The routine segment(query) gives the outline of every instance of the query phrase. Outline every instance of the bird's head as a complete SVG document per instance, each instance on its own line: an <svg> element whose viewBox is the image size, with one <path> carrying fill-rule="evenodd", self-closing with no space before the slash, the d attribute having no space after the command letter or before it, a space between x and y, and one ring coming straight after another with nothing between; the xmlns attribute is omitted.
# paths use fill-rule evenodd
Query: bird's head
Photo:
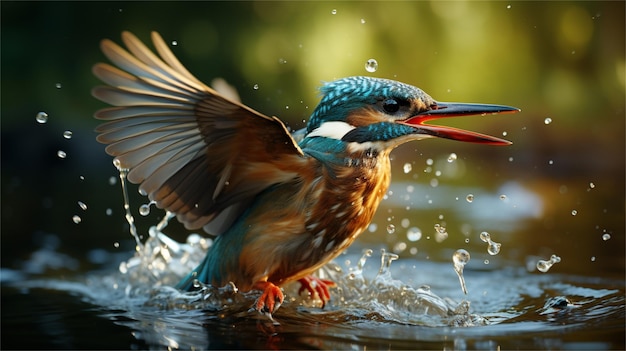
<svg viewBox="0 0 626 351"><path fill-rule="evenodd" d="M437 102L422 90L410 85L391 80L367 77L348 77L325 84L321 89L322 99L312 115L307 126L305 138L323 137L338 140L355 145L379 146L380 148L389 149L407 141L431 137L438 137L462 141L498 145L507 145L511 142L495 137L450 127L424 124L429 120L447 117L519 112L517 108L499 105L452 103Z"/></svg>

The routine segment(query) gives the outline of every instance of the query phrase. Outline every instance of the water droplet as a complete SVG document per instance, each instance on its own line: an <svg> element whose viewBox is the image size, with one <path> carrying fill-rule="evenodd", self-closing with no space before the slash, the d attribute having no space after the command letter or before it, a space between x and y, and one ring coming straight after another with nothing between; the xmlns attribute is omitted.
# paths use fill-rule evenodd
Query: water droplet
<svg viewBox="0 0 626 351"><path fill-rule="evenodd" d="M56 83L55 86L57 89L61 89L62 88L62 84L60 83Z"/></svg>
<svg viewBox="0 0 626 351"><path fill-rule="evenodd" d="M589 186L591 189L595 188L595 185L592 181L591 183L590 181Z"/></svg>
<svg viewBox="0 0 626 351"><path fill-rule="evenodd" d="M547 260L539 260L536 265L537 270L544 273L548 271L553 265L561 261L561 258L558 256L553 254L550 259L551 260L545 261Z"/></svg>
<svg viewBox="0 0 626 351"><path fill-rule="evenodd" d="M412 167L411 163L405 163L403 167L403 170L405 174L407 174L411 172L412 171Z"/></svg>
<svg viewBox="0 0 626 351"><path fill-rule="evenodd" d="M107 208L105 212L105 214L108 216L110 216L114 213L113 212L111 208Z"/></svg>
<svg viewBox="0 0 626 351"><path fill-rule="evenodd" d="M388 234L393 234L395 231L395 226L393 224L389 224L386 229L387 229Z"/></svg>
<svg viewBox="0 0 626 351"><path fill-rule="evenodd" d="M418 241L420 240L422 236L422 232L419 228L415 227L412 227L407 230L407 239L412 242Z"/></svg>
<svg viewBox="0 0 626 351"><path fill-rule="evenodd" d="M458 275L462 290L467 295L467 291L463 275L463 271L464 267L470 260L470 256L469 252L463 249L458 249L453 255L452 259L453 259L454 270Z"/></svg>
<svg viewBox="0 0 626 351"><path fill-rule="evenodd" d="M72 218L72 221L76 224L82 223L81 222L82 220L80 216L76 215L75 214Z"/></svg>
<svg viewBox="0 0 626 351"><path fill-rule="evenodd" d="M84 202L80 201L78 201L78 203L79 207L83 210L87 210L87 206Z"/></svg>
<svg viewBox="0 0 626 351"><path fill-rule="evenodd" d="M544 119L544 124L546 124L547 125L552 123L552 119L549 117L548 117Z"/></svg>
<svg viewBox="0 0 626 351"><path fill-rule="evenodd" d="M592 256L591 259L592 262L595 262L596 261L596 257L594 256Z"/></svg>
<svg viewBox="0 0 626 351"><path fill-rule="evenodd" d="M376 72L378 68L378 64L377 60L373 59L368 59L366 63L365 62L365 67L366 71L371 73Z"/></svg>
<svg viewBox="0 0 626 351"><path fill-rule="evenodd" d="M549 165L553 165L554 163L554 161L552 160L550 160L548 161Z"/></svg>
<svg viewBox="0 0 626 351"><path fill-rule="evenodd" d="M179 43L175 40L173 40L171 44L173 45L171 46L177 46L178 44Z"/></svg>
<svg viewBox="0 0 626 351"><path fill-rule="evenodd" d="M63 132L63 137L66 139L71 139L73 134L72 131L67 130Z"/></svg>
<svg viewBox="0 0 626 351"><path fill-rule="evenodd" d="M487 259L485 259L484 262L485 265L489 264L491 262Z"/></svg>
<svg viewBox="0 0 626 351"><path fill-rule="evenodd" d="M512 5L507 5L506 7L507 9L511 9Z"/></svg>
<svg viewBox="0 0 626 351"><path fill-rule="evenodd" d="M480 239L484 242L489 242L491 240L490 235L488 232L481 232L480 235Z"/></svg>
<svg viewBox="0 0 626 351"><path fill-rule="evenodd" d="M468 194L466 197L466 201L470 203L473 202L474 198L474 195L472 194Z"/></svg>
<svg viewBox="0 0 626 351"><path fill-rule="evenodd" d="M504 194L503 194L499 196L500 200L504 201L507 200L507 196Z"/></svg>
<svg viewBox="0 0 626 351"><path fill-rule="evenodd" d="M149 215L150 211L150 203L146 204L142 204L139 208L139 211L140 215L145 216Z"/></svg>
<svg viewBox="0 0 626 351"><path fill-rule="evenodd" d="M337 10L336 9L332 9L331 12L332 16L333 15L337 14Z"/></svg>
<svg viewBox="0 0 626 351"><path fill-rule="evenodd" d="M119 242L114 242L113 245L115 248L119 248L120 246Z"/></svg>
<svg viewBox="0 0 626 351"><path fill-rule="evenodd" d="M430 166L432 166L434 163L433 159L429 158L426 160L426 164Z"/></svg>
<svg viewBox="0 0 626 351"><path fill-rule="evenodd" d="M43 124L47 123L48 119L48 115L47 113L42 111L43 112L38 112L36 116L36 121L41 124Z"/></svg>
<svg viewBox="0 0 626 351"><path fill-rule="evenodd" d="M279 58L279 61L278 59L279 64L286 64L287 62L288 61L283 58Z"/></svg>
<svg viewBox="0 0 626 351"><path fill-rule="evenodd" d="M435 241L438 243L440 243L447 239L448 237L447 229L443 226L439 224L435 224L434 226L435 232Z"/></svg>
<svg viewBox="0 0 626 351"><path fill-rule="evenodd" d="M57 156L62 159L65 159L67 156L66 152L62 151L63 150L58 150L57 152Z"/></svg>
<svg viewBox="0 0 626 351"><path fill-rule="evenodd" d="M393 250L394 253L399 254L403 252L407 248L407 244L405 242L399 241L401 242L398 242L394 245Z"/></svg>
<svg viewBox="0 0 626 351"><path fill-rule="evenodd" d="M117 182L117 178L115 176L111 176L109 179L109 184L111 185L115 185Z"/></svg>
<svg viewBox="0 0 626 351"><path fill-rule="evenodd" d="M507 136L508 134L508 132L507 131L503 131L502 134L502 136Z"/></svg>
<svg viewBox="0 0 626 351"><path fill-rule="evenodd" d="M571 213L572 216L576 216L578 212L576 211L578 210L572 210Z"/></svg>
<svg viewBox="0 0 626 351"><path fill-rule="evenodd" d="M457 157L456 153L451 153L448 157L447 161L450 163L455 162L453 161L457 160Z"/></svg>
<svg viewBox="0 0 626 351"><path fill-rule="evenodd" d="M611 239L611 235L608 233L606 233L602 235L602 239L603 241L607 241Z"/></svg>
<svg viewBox="0 0 626 351"><path fill-rule="evenodd" d="M259 89L259 85L258 84L254 84L253 87L254 90L258 90Z"/></svg>
<svg viewBox="0 0 626 351"><path fill-rule="evenodd" d="M488 248L488 253L493 256L493 255L497 255L499 253L501 246L501 244L492 241L489 245Z"/></svg>
<svg viewBox="0 0 626 351"><path fill-rule="evenodd" d="M407 218L403 218L401 221L401 226L404 228L408 228L410 224L410 220Z"/></svg>
<svg viewBox="0 0 626 351"><path fill-rule="evenodd" d="M513 157L509 157L508 160L509 162L513 162L514 160L514 158Z"/></svg>
<svg viewBox="0 0 626 351"><path fill-rule="evenodd" d="M361 24L365 24L366 23L365 19L361 18L360 22Z"/></svg>
<svg viewBox="0 0 626 351"><path fill-rule="evenodd" d="M121 162L117 157L113 159L113 162L112 160L114 166L119 170L123 169L122 168L121 166Z"/></svg>
<svg viewBox="0 0 626 351"><path fill-rule="evenodd" d="M501 246L501 244L496 242L492 241L489 233L487 232L481 232L480 235L480 239L484 242L488 243L488 248L487 250L490 255L496 255L500 252Z"/></svg>

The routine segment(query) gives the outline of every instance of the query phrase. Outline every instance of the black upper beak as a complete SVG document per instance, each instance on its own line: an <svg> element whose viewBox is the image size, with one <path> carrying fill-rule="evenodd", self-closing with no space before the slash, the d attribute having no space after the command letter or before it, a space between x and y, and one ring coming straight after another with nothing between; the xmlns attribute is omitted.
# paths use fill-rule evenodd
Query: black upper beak
<svg viewBox="0 0 626 351"><path fill-rule="evenodd" d="M510 145L510 141L487 135L451 127L423 124L428 120L451 117L474 115L481 115L505 113L514 113L522 111L518 108L502 105L479 104L467 103L452 103L438 102L428 110L419 113L402 122L417 128L417 133L427 134L438 137L468 142L481 143L497 145Z"/></svg>

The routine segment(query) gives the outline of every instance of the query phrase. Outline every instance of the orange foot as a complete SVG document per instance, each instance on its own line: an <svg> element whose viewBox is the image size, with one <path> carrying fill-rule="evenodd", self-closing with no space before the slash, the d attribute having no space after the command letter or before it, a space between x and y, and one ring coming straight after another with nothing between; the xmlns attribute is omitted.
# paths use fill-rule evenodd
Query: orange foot
<svg viewBox="0 0 626 351"><path fill-rule="evenodd" d="M261 290L263 293L258 299L256 303L256 310L260 312L272 313L278 309L284 300L284 295L279 287L270 282L264 281L260 281L254 284L253 289Z"/></svg>
<svg viewBox="0 0 626 351"><path fill-rule="evenodd" d="M330 295L329 288L337 286L332 280L321 279L311 275L305 277L298 280L301 284L298 294L306 290L310 293L311 297L315 297L316 294L320 299L322 303L322 309L325 305L330 299Z"/></svg>

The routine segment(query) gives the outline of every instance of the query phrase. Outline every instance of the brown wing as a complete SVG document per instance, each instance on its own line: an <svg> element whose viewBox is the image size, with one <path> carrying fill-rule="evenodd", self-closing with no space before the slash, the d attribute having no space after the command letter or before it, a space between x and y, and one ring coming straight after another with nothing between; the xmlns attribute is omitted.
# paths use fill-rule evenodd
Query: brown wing
<svg viewBox="0 0 626 351"><path fill-rule="evenodd" d="M131 33L123 32L122 38L130 53L108 39L101 42L102 51L119 69L107 64L99 63L93 67L94 74L109 86L94 87L92 94L97 98L116 107L106 108L96 112L95 117L107 121L96 128L98 141L107 144L106 153L116 157L121 167L129 169L128 180L140 185L140 191L156 202L157 206L177 214L178 219L189 229L203 228L211 234L221 234L241 214L257 194L274 184L293 179L305 161L303 154L281 121L276 118L263 115L241 104L227 99L192 76L176 58L158 33L152 32L152 39L160 58L151 51Z"/></svg>

